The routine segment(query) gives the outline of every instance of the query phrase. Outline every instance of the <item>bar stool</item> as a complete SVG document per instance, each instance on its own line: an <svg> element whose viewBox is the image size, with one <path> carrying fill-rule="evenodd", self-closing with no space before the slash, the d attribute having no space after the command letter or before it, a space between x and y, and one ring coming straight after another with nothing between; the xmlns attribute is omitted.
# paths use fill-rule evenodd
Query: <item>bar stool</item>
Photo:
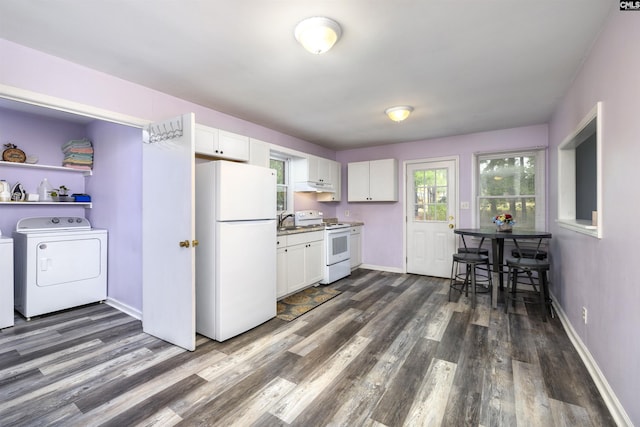
<svg viewBox="0 0 640 427"><path fill-rule="evenodd" d="M547 322L547 310L551 310L551 300L549 297L547 274L550 268L550 264L546 256L546 252L544 258L539 252L540 241L537 248L527 254L531 256L525 256L524 251L518 247L517 243L514 238L515 246L519 256L508 258L506 262L508 271L507 288L505 294L505 313L508 313L509 301L514 307L517 300L529 303L538 303L542 305L543 321ZM518 289L518 284L523 284L523 282L518 282L518 275L521 273L526 273L529 279L529 283L532 287L536 298L528 298L532 293L527 290ZM533 272L535 272L538 280L537 285L534 279Z"/></svg>
<svg viewBox="0 0 640 427"><path fill-rule="evenodd" d="M464 236L462 236L464 248L460 248L458 253L453 254L449 294L449 302L451 299L451 291L454 290L461 292L465 291L465 296L468 296L469 284L471 285L472 293L472 308L475 309L476 303L476 268L480 266L486 266L487 272L490 269L489 256L479 252L484 251L488 254L488 250L481 248L484 238L482 238L479 247L475 248L468 248L464 240ZM465 279L462 283L458 282L459 276L456 269L461 264L465 265ZM490 275L488 273L489 289L491 289L492 284Z"/></svg>
<svg viewBox="0 0 640 427"><path fill-rule="evenodd" d="M481 264L476 266L477 269L476 274L476 285L482 285L486 288L481 291L476 290L477 293L487 293L489 290L489 286L491 274L490 268L487 268ZM485 248L479 247L475 248L459 247L457 251L459 253L469 253L483 255L489 257L489 250ZM456 281L468 282L470 275L471 265L467 263L464 273L456 273ZM454 259L453 264L458 264Z"/></svg>

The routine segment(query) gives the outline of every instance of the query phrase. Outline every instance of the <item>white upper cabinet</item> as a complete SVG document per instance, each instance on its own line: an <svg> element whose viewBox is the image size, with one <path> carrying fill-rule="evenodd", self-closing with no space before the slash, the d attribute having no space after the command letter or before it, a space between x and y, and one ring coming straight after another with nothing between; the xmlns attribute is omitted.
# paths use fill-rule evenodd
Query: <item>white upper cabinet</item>
<svg viewBox="0 0 640 427"><path fill-rule="evenodd" d="M339 162L328 160L330 164L330 181L334 189L334 193L317 193L317 201L325 202L336 201L341 201L341 165Z"/></svg>
<svg viewBox="0 0 640 427"><path fill-rule="evenodd" d="M310 155L305 158L295 159L294 162L294 178L295 182L311 182L328 184L332 184L331 177L331 160L311 155Z"/></svg>
<svg viewBox="0 0 640 427"><path fill-rule="evenodd" d="M249 161L249 138L245 136L201 125L196 124L195 141L195 153L226 159L242 161Z"/></svg>
<svg viewBox="0 0 640 427"><path fill-rule="evenodd" d="M348 163L348 202L383 201L398 201L398 164L396 159L384 159L380 160Z"/></svg>
<svg viewBox="0 0 640 427"><path fill-rule="evenodd" d="M250 164L265 167L270 167L270 149L268 143L254 138L250 138L250 142L249 161Z"/></svg>

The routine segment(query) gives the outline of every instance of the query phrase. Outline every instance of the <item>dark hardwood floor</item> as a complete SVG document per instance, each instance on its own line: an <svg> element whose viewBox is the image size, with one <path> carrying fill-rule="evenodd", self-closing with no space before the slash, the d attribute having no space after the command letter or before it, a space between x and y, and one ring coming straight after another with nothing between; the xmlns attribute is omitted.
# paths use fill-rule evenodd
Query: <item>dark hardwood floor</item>
<svg viewBox="0 0 640 427"><path fill-rule="evenodd" d="M519 306L511 313L490 309L489 294L482 294L474 312L467 298L456 293L454 302L448 302L448 281L429 277L388 273L360 269L333 285L344 293L290 323L276 318L223 344L199 336L196 352L188 352L143 333L140 322L102 303L24 321L17 317L15 327L0 331L0 426L150 426L192 425L285 426L611 426L615 424L586 369L556 318L544 324L534 308Z"/></svg>

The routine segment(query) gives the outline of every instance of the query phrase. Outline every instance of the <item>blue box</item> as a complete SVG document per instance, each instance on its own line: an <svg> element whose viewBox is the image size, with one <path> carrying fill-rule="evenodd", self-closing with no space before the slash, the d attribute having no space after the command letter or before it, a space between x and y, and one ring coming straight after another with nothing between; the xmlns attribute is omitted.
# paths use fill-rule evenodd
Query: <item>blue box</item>
<svg viewBox="0 0 640 427"><path fill-rule="evenodd" d="M71 197L75 197L75 202L91 202L91 196L87 194L79 194L75 193L71 195L73 196Z"/></svg>

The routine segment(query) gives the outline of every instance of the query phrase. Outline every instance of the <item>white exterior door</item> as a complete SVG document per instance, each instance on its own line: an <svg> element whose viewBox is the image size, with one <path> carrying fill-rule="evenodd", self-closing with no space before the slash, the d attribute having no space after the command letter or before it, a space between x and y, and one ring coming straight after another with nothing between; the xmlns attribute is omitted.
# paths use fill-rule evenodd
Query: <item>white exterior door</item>
<svg viewBox="0 0 640 427"><path fill-rule="evenodd" d="M194 131L195 123L194 115L190 113L164 122L151 124L143 146L143 181L142 228L143 252L142 256L143 294L143 331L188 350L195 350L195 254L193 244L196 238L195 233Z"/></svg>
<svg viewBox="0 0 640 427"><path fill-rule="evenodd" d="M407 164L406 174L407 186L406 202L407 224L406 230L407 254L407 272L417 274L439 277L449 277L451 268L452 256L455 251L455 237L454 233L457 199L456 188L456 181L457 175L456 160L441 160L437 161Z"/></svg>

